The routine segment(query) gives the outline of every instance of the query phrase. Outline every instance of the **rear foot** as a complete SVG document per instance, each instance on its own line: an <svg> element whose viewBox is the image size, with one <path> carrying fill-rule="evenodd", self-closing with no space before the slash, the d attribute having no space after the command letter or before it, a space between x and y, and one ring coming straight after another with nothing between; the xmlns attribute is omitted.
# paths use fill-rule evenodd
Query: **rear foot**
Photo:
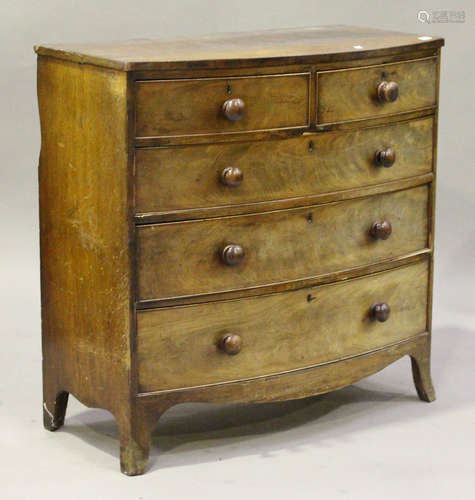
<svg viewBox="0 0 475 500"><path fill-rule="evenodd" d="M69 394L70 393L62 391L53 399L46 399L43 403L43 420L45 428L50 431L55 431L61 427L64 423Z"/></svg>

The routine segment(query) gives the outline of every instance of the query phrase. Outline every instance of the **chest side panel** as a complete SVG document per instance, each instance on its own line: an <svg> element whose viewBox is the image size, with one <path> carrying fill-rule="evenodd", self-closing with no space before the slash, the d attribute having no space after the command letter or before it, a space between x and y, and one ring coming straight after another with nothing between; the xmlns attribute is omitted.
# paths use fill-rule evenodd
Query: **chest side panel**
<svg viewBox="0 0 475 500"><path fill-rule="evenodd" d="M41 57L38 62L38 93L42 138L39 171L40 201L43 353L44 364L49 368L44 373L58 374L62 390L70 391L85 403L111 409L116 399L126 396L129 365L129 330L131 322L130 291L131 287L128 215L127 100L127 79L125 73Z"/></svg>

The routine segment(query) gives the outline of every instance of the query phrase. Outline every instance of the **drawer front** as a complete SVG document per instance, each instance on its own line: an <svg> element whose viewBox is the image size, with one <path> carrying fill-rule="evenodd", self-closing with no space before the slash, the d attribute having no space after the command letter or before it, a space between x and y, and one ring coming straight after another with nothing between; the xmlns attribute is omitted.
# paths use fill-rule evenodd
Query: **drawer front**
<svg viewBox="0 0 475 500"><path fill-rule="evenodd" d="M276 140L170 148L149 148L136 151L136 209L138 213L159 213L176 212L200 208L220 207L303 197L382 183L424 174L432 171L432 143L433 117L418 120L349 132L332 132L285 140ZM378 152L386 152L391 148L395 154L394 164L388 169L376 162Z"/></svg>
<svg viewBox="0 0 475 500"><path fill-rule="evenodd" d="M227 217L185 222L166 223L137 227L139 300L160 299L235 290L306 278L347 269L401 256L427 247L427 223L428 187L424 185L417 188L359 199L299 209L284 210L253 215ZM392 226L392 233L387 240L376 239L370 235L372 224L379 221L389 221ZM242 247L245 257L238 265L240 254L238 246ZM222 251L227 247L225 256Z"/></svg>
<svg viewBox="0 0 475 500"><path fill-rule="evenodd" d="M424 331L426 327L428 281L428 262L423 262L366 277L333 284L251 298L137 312L137 336L139 391L144 392L172 389L239 380L279 373L364 353L411 337ZM372 305L386 303L390 309L389 317L384 323L371 318ZM237 355L226 354L222 338L234 334L232 347L241 349Z"/></svg>
<svg viewBox="0 0 475 500"><path fill-rule="evenodd" d="M307 127L309 120L309 73L281 75L269 75L250 77L190 79L176 80L142 81L136 82L136 135L140 137L197 135L219 133L228 133L294 127ZM240 99L245 105L244 115L239 119L228 119L223 109L223 103L233 99ZM233 118L239 118L239 110L233 108L235 112Z"/></svg>
<svg viewBox="0 0 475 500"><path fill-rule="evenodd" d="M432 106L436 104L436 74L437 70L436 57L410 62L374 66L362 68L331 71L318 73L317 92L318 123L328 123L369 118L410 111ZM397 83L398 89L398 98L392 102L385 101L384 97L388 98L388 93L383 92L383 86L378 97L378 87L385 82Z"/></svg>

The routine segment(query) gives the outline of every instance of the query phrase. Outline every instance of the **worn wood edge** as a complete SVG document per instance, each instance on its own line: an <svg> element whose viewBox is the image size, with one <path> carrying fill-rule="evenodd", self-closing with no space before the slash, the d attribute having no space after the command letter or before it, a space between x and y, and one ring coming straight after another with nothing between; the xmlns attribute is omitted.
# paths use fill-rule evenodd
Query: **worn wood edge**
<svg viewBox="0 0 475 500"><path fill-rule="evenodd" d="M436 108L429 110L425 109L421 111L405 111L391 115L389 121L385 122L387 115L373 119L362 119L363 124L357 124L357 127L352 126L351 129L356 128L359 130L378 129L382 126L396 126L402 124L435 116ZM292 130L288 134L284 129L283 133L274 136L272 135L266 137L263 132L257 135L249 137L247 132L239 132L235 135L243 134L243 138L235 138L232 143L247 142L258 142L288 139L292 139L301 134ZM136 147L136 149L168 149L208 145L214 145L218 143L224 144L228 141L222 141L212 138L208 141L200 141L196 143L184 144L162 144ZM326 126L319 124L316 129L306 130L300 135L310 138L317 136L323 133L328 134L336 134L340 132L338 129L331 129ZM399 114L405 115L400 119L392 119L399 116ZM338 126L347 122L338 122ZM190 136L180 136L186 138Z"/></svg>
<svg viewBox="0 0 475 500"><path fill-rule="evenodd" d="M376 65L397 62L404 62L416 58L420 58L433 57L437 56L437 50L424 48L422 49L409 52L390 55L380 55L366 58L365 57L347 61L330 61L325 63L313 64L296 64L278 65L280 64L253 67L227 68L182 69L142 70L137 70L133 72L135 80L164 79L190 78L197 77L215 77L246 76L259 74L263 75L267 74L307 71L314 73L334 69L341 69L358 67L362 65Z"/></svg>
<svg viewBox="0 0 475 500"><path fill-rule="evenodd" d="M228 74L224 76L202 76L178 78L167 78L163 79L159 78L153 79L135 79L135 84L144 84L146 85L156 83L192 82L201 81L205 81L226 80L230 78ZM268 78L278 77L279 78L283 77L306 76L309 81L312 74L311 70L302 70L300 71L289 71L266 74L239 75L233 76L233 80L244 80Z"/></svg>
<svg viewBox="0 0 475 500"><path fill-rule="evenodd" d="M167 307L175 307L225 300L236 300L242 298L266 295L333 283L337 283L345 280L364 277L406 265L410 265L421 261L431 254L431 248L425 248L412 253L378 262L314 276L285 281L266 284L226 291L181 296L162 299L150 299L138 301L136 305L137 310L145 311Z"/></svg>
<svg viewBox="0 0 475 500"><path fill-rule="evenodd" d="M398 61L376 64L371 64L365 65L349 68L340 68L331 70L317 71L317 77L324 73L326 74L331 73L336 73L361 70L370 69L403 63L405 64L416 63L429 60L437 60L437 54L432 56L414 58L408 59L404 61Z"/></svg>
<svg viewBox="0 0 475 500"><path fill-rule="evenodd" d="M292 207L287 209L274 209L267 211L260 211L259 214L268 214L277 213L285 210L289 212L298 211L303 207ZM394 186L394 189L390 189L388 192L395 192L404 190L410 188L404 187ZM340 199L335 201L330 201L326 203L321 203L314 206L327 205L341 203ZM353 197L353 199L360 198L367 198L371 197L375 193L370 193L368 194L364 194L361 196ZM166 224L184 224L190 221L177 221L175 222L171 222ZM149 224L147 225L142 225L136 227L139 230L145 229L147 226L151 226L155 224ZM232 218L239 217L246 217L246 215L238 215L234 216L228 216ZM424 177L429 175L432 179L432 172L427 174L423 174ZM426 182L421 182L417 184L418 186L423 185L428 183ZM374 186L384 186L384 184L391 184L389 183L382 183ZM408 179L418 178L423 176L414 176ZM391 181L396 183L400 183L402 181ZM251 217L256 214L249 214L249 217ZM307 208L312 208L313 206L312 204ZM213 217L217 219L222 217ZM366 189L365 187L360 189Z"/></svg>
<svg viewBox="0 0 475 500"><path fill-rule="evenodd" d="M317 123L315 129L316 132L322 132L338 130L344 131L364 128L375 127L383 125L402 122L434 115L436 110L436 105L432 105L427 107L385 115L377 117L371 117L327 123Z"/></svg>
<svg viewBox="0 0 475 500"><path fill-rule="evenodd" d="M440 79L441 49L439 47L437 58L436 81L436 103L437 107L433 121L433 136L432 145L433 149L432 160L432 164L433 180L430 186L428 211L429 217L429 228L428 243L432 251L429 268L428 286L427 321L427 329L430 335L432 330L433 297L434 279L434 263L435 241L435 223L436 201L437 173L438 132L439 105Z"/></svg>
<svg viewBox="0 0 475 500"><path fill-rule="evenodd" d="M230 131L222 132L199 133L193 134L159 136L140 136L136 138L136 144L148 143L154 139L178 140L182 138L201 138L235 136L245 135L263 132L267 132L271 133L289 131L301 131L309 129L310 125L307 116L307 122L308 123L294 126L265 129L253 129L244 131L228 132Z"/></svg>
<svg viewBox="0 0 475 500"><path fill-rule="evenodd" d="M135 148L169 147L202 144L267 140L274 140L292 138L296 136L340 130L348 130L369 128L417 119L435 114L436 106L432 106L375 117L328 123L313 123L316 113L309 118L310 125L284 128L254 130L234 132L212 133L186 135L164 136L136 137L135 142Z"/></svg>
<svg viewBox="0 0 475 500"><path fill-rule="evenodd" d="M127 145L128 167L128 208L127 221L129 233L129 242L130 266L129 270L130 278L130 289L129 293L130 301L130 313L131 321L128 338L129 348L129 362L130 366L129 379L129 405L133 409L133 396L138 390L139 385L138 374L137 345L137 332L136 309L135 305L138 292L137 242L136 237L135 220L134 215L136 210L135 195L136 183L135 176L136 174L134 140L136 133L135 106L135 92L133 74L127 72Z"/></svg>
<svg viewBox="0 0 475 500"><path fill-rule="evenodd" d="M128 71L131 69L127 69L127 64L111 58L106 59L95 56L90 56L83 54L60 49L55 49L50 47L39 45L34 45L34 50L37 55L44 56L80 64L87 64L104 68L122 71Z"/></svg>
<svg viewBox="0 0 475 500"><path fill-rule="evenodd" d="M250 378L183 388L137 393L137 399L152 401L156 398L165 397L172 398L173 404L195 401L224 402L230 401L237 402L259 402L297 399L325 393L340 389L354 383L383 369L387 366L405 355L410 354L430 338L428 331L421 333L404 340L370 351L356 355L301 368ZM364 369L360 372L355 368L347 381L340 383L338 374L330 374L340 367L351 364L362 364ZM286 377L295 388L295 392L283 395L279 393L282 382ZM334 379L333 383L319 384L313 378L320 373L321 379L329 375ZM376 363L366 363L369 359ZM268 385L273 386L269 390Z"/></svg>
<svg viewBox="0 0 475 500"><path fill-rule="evenodd" d="M189 69L191 65L194 69L207 68L234 68L258 66L300 64L314 64L337 61L343 62L363 58L375 57L387 55L403 54L409 52L425 49L436 49L444 45L444 39L435 39L430 41L405 45L396 45L391 47L353 52L348 51L344 52L328 52L324 54L313 54L293 56L225 59L208 59L188 61L175 61L167 63L145 62L127 63L125 69L128 71L137 71L163 69Z"/></svg>
<svg viewBox="0 0 475 500"><path fill-rule="evenodd" d="M376 116L376 115L368 117L349 120L345 120L334 122L329 122L317 123L316 128L318 130L330 130L336 128L335 126L339 126L341 128L355 124L368 121L374 122L376 120L384 118L386 119L390 119L394 117L402 116L406 115L410 113L424 113L431 114L435 113L436 105L434 105L418 108L413 110L387 114L383 116Z"/></svg>
<svg viewBox="0 0 475 500"><path fill-rule="evenodd" d="M366 197L378 194L392 192L418 186L432 182L433 176L431 172L429 173L389 182L332 192L299 197L231 205L225 205L213 207L206 207L169 211L139 213L135 215L135 220L138 225L201 219L216 218L223 216L243 215L252 213L274 211L307 206L315 206L335 202Z"/></svg>
<svg viewBox="0 0 475 500"><path fill-rule="evenodd" d="M87 64L124 71L135 71L169 69L184 70L192 68L196 69L205 68L237 68L251 66L283 65L292 64L314 64L332 61L349 61L357 59L405 53L425 49L437 49L444 45L444 39L439 38L428 41L422 41L415 43L398 45L368 50L327 52L323 54L293 55L277 57L241 57L221 59L197 59L190 61L160 61L140 62L122 61L118 59L93 56L82 53L49 47L45 45L35 45L34 49L37 54L56 58L82 64Z"/></svg>

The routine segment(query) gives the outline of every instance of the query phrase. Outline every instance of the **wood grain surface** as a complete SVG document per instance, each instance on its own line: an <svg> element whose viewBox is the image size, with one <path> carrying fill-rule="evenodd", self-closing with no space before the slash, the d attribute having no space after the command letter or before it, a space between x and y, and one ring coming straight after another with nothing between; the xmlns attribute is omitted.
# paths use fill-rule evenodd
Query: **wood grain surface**
<svg viewBox="0 0 475 500"><path fill-rule="evenodd" d="M137 335L139 390L143 392L181 388L256 377L287 371L360 354L394 343L425 331L426 319L428 276L428 261L377 274L340 283L251 298L137 312ZM220 339L227 334L238 335L242 341L241 352L232 356L219 349ZM372 303L387 302L391 309L391 316L383 323L371 320L370 313Z"/></svg>
<svg viewBox="0 0 475 500"><path fill-rule="evenodd" d="M42 141L39 167L44 425L53 432L63 424L70 392L87 406L107 409L114 415L119 429L121 470L128 475L142 474L146 469L153 429L159 416L173 405L186 402L263 402L300 398L339 389L376 372L403 356L409 354L417 393L424 402L436 398L430 375L435 185L438 91L441 38L351 27L334 26L210 36L172 41L149 40L79 45L38 46L38 94ZM398 99L383 104L377 97L377 86L384 81L397 83ZM387 230L379 235L389 239L377 241L369 232L376 222ZM374 166L375 151L384 150L380 158L391 167ZM396 85L387 85L387 101L396 97Z"/></svg>
<svg viewBox="0 0 475 500"><path fill-rule="evenodd" d="M419 394L428 393L435 397L430 376L430 336L425 332L408 339L369 353L333 362L325 363L304 369L290 371L279 374L234 382L195 387L183 390L158 391L154 393L142 393L138 395L137 403L148 412L160 414L173 405L188 402L242 403L246 402L261 403L303 398L343 388L379 371L403 356L409 355L413 361L413 374L418 386L423 389Z"/></svg>
<svg viewBox="0 0 475 500"><path fill-rule="evenodd" d="M136 82L136 101L137 129L137 137L198 135L216 133L233 133L247 131L299 127L308 127L309 115L309 73L297 74L253 76L246 77L143 81ZM243 118L237 121L228 120L221 107L226 100L237 98L244 100L246 111Z"/></svg>
<svg viewBox="0 0 475 500"><path fill-rule="evenodd" d="M437 58L433 57L409 62L379 65L353 69L330 71L317 73L317 122L323 124L351 120L357 120L424 108L434 106L436 102L436 82ZM395 81L399 86L399 96L396 101L388 103L381 103L377 97L377 86L383 81Z"/></svg>
<svg viewBox="0 0 475 500"><path fill-rule="evenodd" d="M73 392L85 405L106 408L115 413L126 413L128 409L130 360L130 333L133 322L130 265L129 201L127 139L127 81L125 73L41 57L38 62L38 95L42 138L39 169L40 195L43 361L46 408L53 415L56 396L60 391Z"/></svg>
<svg viewBox="0 0 475 500"><path fill-rule="evenodd" d="M428 186L421 186L412 189L365 198L301 209L283 210L261 214L142 226L137 228L138 261L138 296L139 300L156 299L228 291L290 280L296 280L392 258L426 248L427 244L427 224ZM244 248L245 258L242 264L232 267L223 264L218 254L227 244L238 244ZM375 241L369 233L373 222L386 219L391 221L393 233L387 241Z"/></svg>
<svg viewBox="0 0 475 500"><path fill-rule="evenodd" d="M425 48L436 49L445 43L443 39L435 36L421 40L421 35L352 26L334 25L234 33L223 33L192 38L180 38L173 40L160 39L156 40L145 39L111 42L78 44L39 45L34 48L38 53L78 62L110 67L127 71L140 70L203 68L223 67L232 68L250 65L267 65L359 59L379 55L388 55L415 51Z"/></svg>
<svg viewBox="0 0 475 500"><path fill-rule="evenodd" d="M136 209L139 214L155 213L155 215L204 208L220 207L304 197L389 182L427 173L432 170L432 139L433 117L427 117L422 119L348 132L331 132L323 134L312 134L288 140L269 140L223 144L213 144L174 148L147 148L136 150ZM375 152L389 147L395 151L397 161L389 168L375 166ZM225 186L220 178L223 170L229 167L240 170L244 176L238 187ZM180 213L181 218L186 218L186 213Z"/></svg>

